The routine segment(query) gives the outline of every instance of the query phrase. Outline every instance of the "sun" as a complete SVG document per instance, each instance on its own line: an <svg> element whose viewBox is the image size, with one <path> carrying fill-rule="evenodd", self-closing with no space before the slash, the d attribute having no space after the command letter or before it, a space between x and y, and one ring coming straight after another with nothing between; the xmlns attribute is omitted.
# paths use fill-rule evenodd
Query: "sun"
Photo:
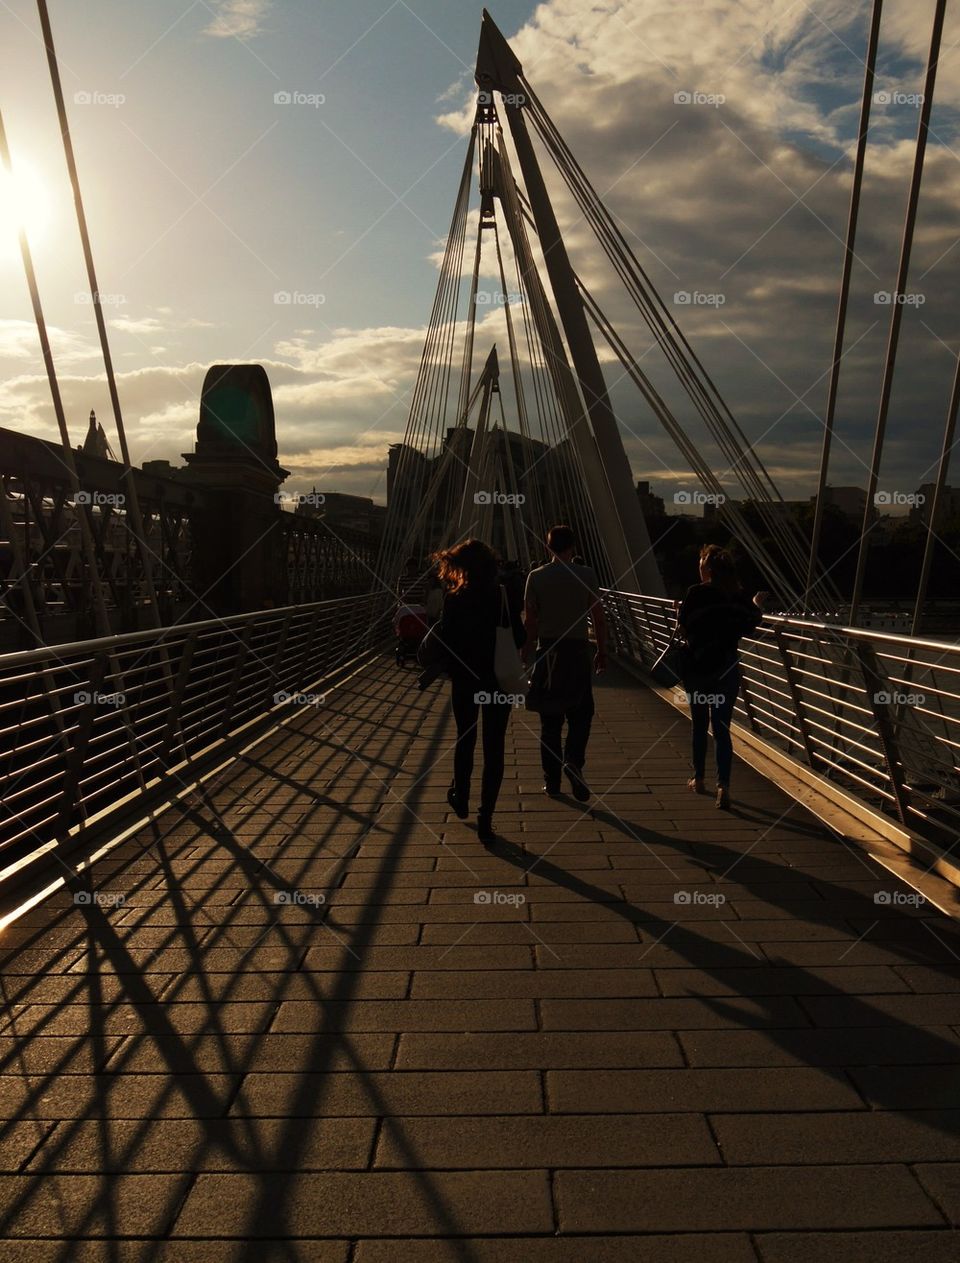
<svg viewBox="0 0 960 1263"><path fill-rule="evenodd" d="M19 231L24 228L31 246L35 248L42 241L50 220L51 206L48 189L36 168L28 161L15 161L12 173L0 165L0 257L5 261L19 257Z"/></svg>

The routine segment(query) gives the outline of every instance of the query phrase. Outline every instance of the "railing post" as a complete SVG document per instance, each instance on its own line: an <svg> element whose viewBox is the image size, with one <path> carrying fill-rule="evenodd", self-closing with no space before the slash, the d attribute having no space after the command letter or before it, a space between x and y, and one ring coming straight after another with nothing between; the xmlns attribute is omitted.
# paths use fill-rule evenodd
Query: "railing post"
<svg viewBox="0 0 960 1263"><path fill-rule="evenodd" d="M234 716L238 689L248 655L254 620L250 620L245 623L238 650L228 694L225 700L225 709L220 731L222 735L228 731Z"/></svg>
<svg viewBox="0 0 960 1263"><path fill-rule="evenodd" d="M802 697L799 691L789 654L780 625L774 625L774 636L784 669L786 685L790 694L807 763L812 767L816 767L816 757L812 745L804 711Z"/></svg>
<svg viewBox="0 0 960 1263"><path fill-rule="evenodd" d="M910 825L909 811L910 795L905 783L902 763L899 757L894 724L892 720L893 708L892 702L883 702L880 697L888 695L875 653L872 647L858 640L851 646L862 674L867 701L873 713L890 782L900 820L906 826Z"/></svg>
<svg viewBox="0 0 960 1263"><path fill-rule="evenodd" d="M170 759L182 712L183 704L197 642L196 632L190 634L184 645L176 678L172 686L170 707L160 755L161 762L165 763Z"/></svg>
<svg viewBox="0 0 960 1263"><path fill-rule="evenodd" d="M88 690L78 688L77 693L87 692L87 698L80 715L71 751L67 761L62 803L57 831L66 833L74 823L83 824L83 812L79 791L79 783L86 756L97 708L96 698L102 691L109 665L107 652L96 653L88 678Z"/></svg>

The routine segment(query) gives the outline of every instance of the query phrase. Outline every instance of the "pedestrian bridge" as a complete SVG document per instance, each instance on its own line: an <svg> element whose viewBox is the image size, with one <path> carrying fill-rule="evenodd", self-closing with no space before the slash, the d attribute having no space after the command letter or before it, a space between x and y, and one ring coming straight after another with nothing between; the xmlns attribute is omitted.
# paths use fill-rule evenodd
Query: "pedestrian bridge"
<svg viewBox="0 0 960 1263"><path fill-rule="evenodd" d="M22 735L6 769L6 926L2 934L2 1258L30 1260L321 1260L336 1263L539 1260L793 1261L891 1259L955 1260L960 1206L960 940L948 852L949 792L936 801L930 781L947 762L944 729L908 723L891 702L884 732L868 718L864 679L926 680L925 707L946 718L950 703L930 683L950 660L914 644L908 673L891 638L863 636L859 658L844 631L772 619L744 650L747 684L729 814L689 792L687 716L635 672L664 639L664 605L608 593L620 662L599 682L586 805L541 795L535 716L513 713L495 846L486 851L446 804L454 729L442 686L421 694L385 651L376 602L330 603L0 659L7 728L19 704ZM916 730L928 744L926 782L891 741ZM810 683L817 656L834 691Z"/></svg>

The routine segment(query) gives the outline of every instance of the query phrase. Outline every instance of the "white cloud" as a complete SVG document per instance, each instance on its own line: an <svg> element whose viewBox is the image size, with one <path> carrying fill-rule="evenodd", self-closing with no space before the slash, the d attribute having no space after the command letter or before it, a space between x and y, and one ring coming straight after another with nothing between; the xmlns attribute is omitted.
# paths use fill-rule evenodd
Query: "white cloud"
<svg viewBox="0 0 960 1263"><path fill-rule="evenodd" d="M271 6L270 0L218 0L215 4L215 16L203 33L214 37L248 39L255 36L261 32L263 21Z"/></svg>

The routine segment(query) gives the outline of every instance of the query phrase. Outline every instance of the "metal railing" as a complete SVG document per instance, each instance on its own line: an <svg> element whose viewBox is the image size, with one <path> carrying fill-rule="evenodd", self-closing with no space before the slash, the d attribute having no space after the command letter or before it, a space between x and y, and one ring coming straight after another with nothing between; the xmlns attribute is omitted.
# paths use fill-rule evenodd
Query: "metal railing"
<svg viewBox="0 0 960 1263"><path fill-rule="evenodd" d="M767 615L755 635L740 642L742 683L734 717L761 737L878 810L897 816L901 823L950 848L960 839L960 646L791 617ZM606 590L604 602L611 628L611 648L623 657L649 670L670 641L677 620L673 600Z"/></svg>
<svg viewBox="0 0 960 1263"><path fill-rule="evenodd" d="M0 656L0 870L84 831L104 815L153 790L176 792L188 784L190 766L226 745L232 734L284 703L284 695L300 694L357 658L387 634L390 598L372 595L278 609Z"/></svg>

